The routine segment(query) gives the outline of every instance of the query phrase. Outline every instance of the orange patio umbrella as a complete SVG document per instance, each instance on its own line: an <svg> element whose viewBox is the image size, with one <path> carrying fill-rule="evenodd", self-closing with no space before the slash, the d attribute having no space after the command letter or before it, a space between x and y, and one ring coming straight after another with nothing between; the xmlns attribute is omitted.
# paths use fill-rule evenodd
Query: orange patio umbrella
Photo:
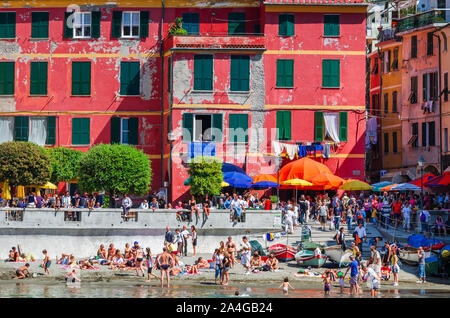
<svg viewBox="0 0 450 318"><path fill-rule="evenodd" d="M380 192L383 191L394 191L396 190L391 190L391 188L398 185L399 184L393 184L382 188L379 190Z"/></svg>
<svg viewBox="0 0 450 318"><path fill-rule="evenodd" d="M251 183L263 182L265 181L277 183L277 177L272 175L266 174L261 174L253 177L253 182Z"/></svg>
<svg viewBox="0 0 450 318"><path fill-rule="evenodd" d="M327 173L332 174L331 170L325 165L319 162L314 160L307 157L302 158L289 163L283 167L279 171L279 178L280 182L292 179L301 179L312 182L312 179L317 175L323 173Z"/></svg>
<svg viewBox="0 0 450 318"><path fill-rule="evenodd" d="M339 187L340 186L344 183L344 179L334 175L335 174L329 173L324 172L317 175L311 179L311 181L314 185L319 186L329 186L335 188Z"/></svg>

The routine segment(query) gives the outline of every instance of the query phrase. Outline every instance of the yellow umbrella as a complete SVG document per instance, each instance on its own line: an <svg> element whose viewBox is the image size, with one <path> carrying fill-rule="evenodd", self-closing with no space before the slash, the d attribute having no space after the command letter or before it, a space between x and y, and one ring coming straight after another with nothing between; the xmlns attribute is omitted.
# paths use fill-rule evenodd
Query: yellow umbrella
<svg viewBox="0 0 450 318"><path fill-rule="evenodd" d="M222 187L226 187L230 186L230 184L224 181L222 181L221 185Z"/></svg>
<svg viewBox="0 0 450 318"><path fill-rule="evenodd" d="M292 179L281 182L282 185L299 186L310 186L314 185L310 182L302 179L295 178L297 179Z"/></svg>
<svg viewBox="0 0 450 318"><path fill-rule="evenodd" d="M350 179L343 182L345 183L339 187L339 189L351 191L362 190L370 190L373 188L368 183L358 180L354 179Z"/></svg>
<svg viewBox="0 0 450 318"><path fill-rule="evenodd" d="M17 198L22 199L26 198L25 197L25 191L24 186L17 186Z"/></svg>
<svg viewBox="0 0 450 318"><path fill-rule="evenodd" d="M29 187L45 189L51 189L55 190L58 189L57 186L49 182L48 182L44 185L29 185L25 187Z"/></svg>
<svg viewBox="0 0 450 318"><path fill-rule="evenodd" d="M3 186L2 199L7 200L11 200L11 196L10 189L8 181L4 181Z"/></svg>

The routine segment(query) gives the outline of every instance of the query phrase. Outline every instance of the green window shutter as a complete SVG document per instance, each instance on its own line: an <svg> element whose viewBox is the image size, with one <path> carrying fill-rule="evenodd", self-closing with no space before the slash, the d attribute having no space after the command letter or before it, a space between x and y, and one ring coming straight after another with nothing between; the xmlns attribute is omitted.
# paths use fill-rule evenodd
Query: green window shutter
<svg viewBox="0 0 450 318"><path fill-rule="evenodd" d="M86 96L91 94L91 62L72 62L72 95L81 95Z"/></svg>
<svg viewBox="0 0 450 318"><path fill-rule="evenodd" d="M138 145L139 143L139 118L137 117L130 117L128 123L129 133L129 137L128 144L131 145Z"/></svg>
<svg viewBox="0 0 450 318"><path fill-rule="evenodd" d="M340 16L338 15L324 15L324 36L339 36L340 34Z"/></svg>
<svg viewBox="0 0 450 318"><path fill-rule="evenodd" d="M113 11L112 30L112 35L110 35L114 38L119 38L121 37L122 29L122 25L121 27L122 21L122 11Z"/></svg>
<svg viewBox="0 0 450 318"><path fill-rule="evenodd" d="M279 17L279 35L282 36L293 36L295 33L294 29L295 25L295 19L294 15L290 14L280 14Z"/></svg>
<svg viewBox="0 0 450 318"><path fill-rule="evenodd" d="M322 60L322 86L324 87L339 88L340 86L340 60L333 59L326 59Z"/></svg>
<svg viewBox="0 0 450 318"><path fill-rule="evenodd" d="M101 31L101 12L99 11L92 11L91 14L91 37L94 38L100 38Z"/></svg>
<svg viewBox="0 0 450 318"><path fill-rule="evenodd" d="M15 77L15 62L0 62L0 95L14 95Z"/></svg>
<svg viewBox="0 0 450 318"><path fill-rule="evenodd" d="M140 95L140 62L121 62L120 83L120 95Z"/></svg>
<svg viewBox="0 0 450 318"><path fill-rule="evenodd" d="M248 91L249 89L250 60L248 55L241 56L239 55L232 55L231 58L230 82L230 91Z"/></svg>
<svg viewBox="0 0 450 318"><path fill-rule="evenodd" d="M141 38L145 38L149 36L149 16L150 12L148 11L141 11L140 14L140 36Z"/></svg>
<svg viewBox="0 0 450 318"><path fill-rule="evenodd" d="M193 114L191 113L184 113L183 116L183 142L191 142L193 139Z"/></svg>
<svg viewBox="0 0 450 318"><path fill-rule="evenodd" d="M384 151L385 153L389 153L389 135L388 133L384 133Z"/></svg>
<svg viewBox="0 0 450 318"><path fill-rule="evenodd" d="M48 66L48 62L30 62L30 95L47 95L47 80Z"/></svg>
<svg viewBox="0 0 450 318"><path fill-rule="evenodd" d="M72 121L72 144L75 145L89 145L90 143L90 118L73 118Z"/></svg>
<svg viewBox="0 0 450 318"><path fill-rule="evenodd" d="M18 116L14 117L14 140L17 141L28 141L29 131L29 117L27 116Z"/></svg>
<svg viewBox="0 0 450 318"><path fill-rule="evenodd" d="M213 123L212 127L214 128L216 132L212 135L216 137L213 140L213 142L221 142L223 139L223 115L221 114L213 114ZM220 132L219 134L215 133L217 132L218 129Z"/></svg>
<svg viewBox="0 0 450 318"><path fill-rule="evenodd" d="M232 13L228 13L228 33L229 35L238 34L245 34L245 13L237 12L230 12Z"/></svg>
<svg viewBox="0 0 450 318"><path fill-rule="evenodd" d="M213 60L212 55L194 55L194 90L212 90L213 72Z"/></svg>
<svg viewBox="0 0 450 318"><path fill-rule="evenodd" d="M277 131L277 139L280 140L290 140L291 138L291 112L289 111L277 111L277 125L276 123Z"/></svg>
<svg viewBox="0 0 450 318"><path fill-rule="evenodd" d="M73 38L73 26L69 27L68 23L70 19L71 24L72 22L73 24L74 17L73 12L65 12L64 25L64 38Z"/></svg>
<svg viewBox="0 0 450 318"><path fill-rule="evenodd" d="M339 112L339 137L340 141L347 141L348 129L348 113L346 112Z"/></svg>
<svg viewBox="0 0 450 318"><path fill-rule="evenodd" d="M277 68L276 87L293 87L293 82L294 64L294 60L280 59L278 60L277 61Z"/></svg>
<svg viewBox="0 0 450 318"><path fill-rule="evenodd" d="M423 76L423 80L422 78L423 84L423 91L422 93L423 97L423 101L427 101L428 100L427 97L428 93L427 95L428 87L428 83L427 78L428 80L428 74L424 73Z"/></svg>
<svg viewBox="0 0 450 318"><path fill-rule="evenodd" d="M324 125L323 112L319 111L316 111L315 114L315 141L323 141L324 135Z"/></svg>
<svg viewBox="0 0 450 318"><path fill-rule="evenodd" d="M49 12L32 12L32 19L31 38L38 38L42 39L44 38L48 38L49 22Z"/></svg>
<svg viewBox="0 0 450 318"><path fill-rule="evenodd" d="M55 145L56 141L56 116L48 116L47 119L47 137L46 144L49 145Z"/></svg>
<svg viewBox="0 0 450 318"><path fill-rule="evenodd" d="M0 12L0 38L14 38L16 37L15 32L16 34L16 13L14 12Z"/></svg>
<svg viewBox="0 0 450 318"><path fill-rule="evenodd" d="M120 143L121 125L121 118L119 117L112 117L111 120L111 144L118 144Z"/></svg>
<svg viewBox="0 0 450 318"><path fill-rule="evenodd" d="M229 117L229 127L230 131L229 137L229 141L234 143L239 142L244 142L248 143L248 114L230 114ZM241 129L245 132L245 136L244 140L240 139L238 134L237 129ZM231 135L232 129L233 131L233 135Z"/></svg>
<svg viewBox="0 0 450 318"><path fill-rule="evenodd" d="M238 115L236 114L230 114L229 117L229 142L236 143L238 140L235 130L237 129L238 125Z"/></svg>

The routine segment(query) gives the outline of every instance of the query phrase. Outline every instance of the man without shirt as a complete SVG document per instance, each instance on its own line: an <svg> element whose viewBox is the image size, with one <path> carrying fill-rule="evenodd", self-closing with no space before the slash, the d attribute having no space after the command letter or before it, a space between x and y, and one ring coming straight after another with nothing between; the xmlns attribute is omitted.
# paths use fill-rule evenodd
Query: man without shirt
<svg viewBox="0 0 450 318"><path fill-rule="evenodd" d="M161 272L161 288L163 288L163 285L164 275L166 275L167 284L167 288L170 288L170 271L173 266L175 262L172 255L168 252L166 248L163 248L163 253L159 255L158 256L156 261L160 268Z"/></svg>
<svg viewBox="0 0 450 318"><path fill-rule="evenodd" d="M236 245L234 241L232 241L232 237L230 235L226 244L227 251L230 257L231 263L231 268L234 268L235 263L235 259Z"/></svg>

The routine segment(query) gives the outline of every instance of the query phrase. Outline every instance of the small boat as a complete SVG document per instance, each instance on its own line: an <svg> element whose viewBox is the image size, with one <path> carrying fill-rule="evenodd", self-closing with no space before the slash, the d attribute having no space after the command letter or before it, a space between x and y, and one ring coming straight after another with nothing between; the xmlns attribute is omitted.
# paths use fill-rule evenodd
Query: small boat
<svg viewBox="0 0 450 318"><path fill-rule="evenodd" d="M353 255L353 251L347 248L344 252L339 244L334 246L330 246L324 248L326 254L330 260L337 264L338 264L339 267L346 266L350 263L350 256Z"/></svg>
<svg viewBox="0 0 450 318"><path fill-rule="evenodd" d="M327 256L325 255L320 254L316 256L314 252L306 250L303 250L298 252L295 256L295 260L296 260L298 265L308 267L306 266L317 267L322 267L325 263L327 259Z"/></svg>
<svg viewBox="0 0 450 318"><path fill-rule="evenodd" d="M406 246L408 247L399 248L399 258L404 262L407 264L413 265L417 265L419 261L418 255L417 250L418 252L418 249L414 247ZM424 251L425 253L425 258L427 258L431 256L431 252L429 251Z"/></svg>
<svg viewBox="0 0 450 318"><path fill-rule="evenodd" d="M269 253L273 253L276 258L280 261L285 262L287 262L295 259L295 256L296 252L295 248L281 244L276 244L268 248L269 252Z"/></svg>

